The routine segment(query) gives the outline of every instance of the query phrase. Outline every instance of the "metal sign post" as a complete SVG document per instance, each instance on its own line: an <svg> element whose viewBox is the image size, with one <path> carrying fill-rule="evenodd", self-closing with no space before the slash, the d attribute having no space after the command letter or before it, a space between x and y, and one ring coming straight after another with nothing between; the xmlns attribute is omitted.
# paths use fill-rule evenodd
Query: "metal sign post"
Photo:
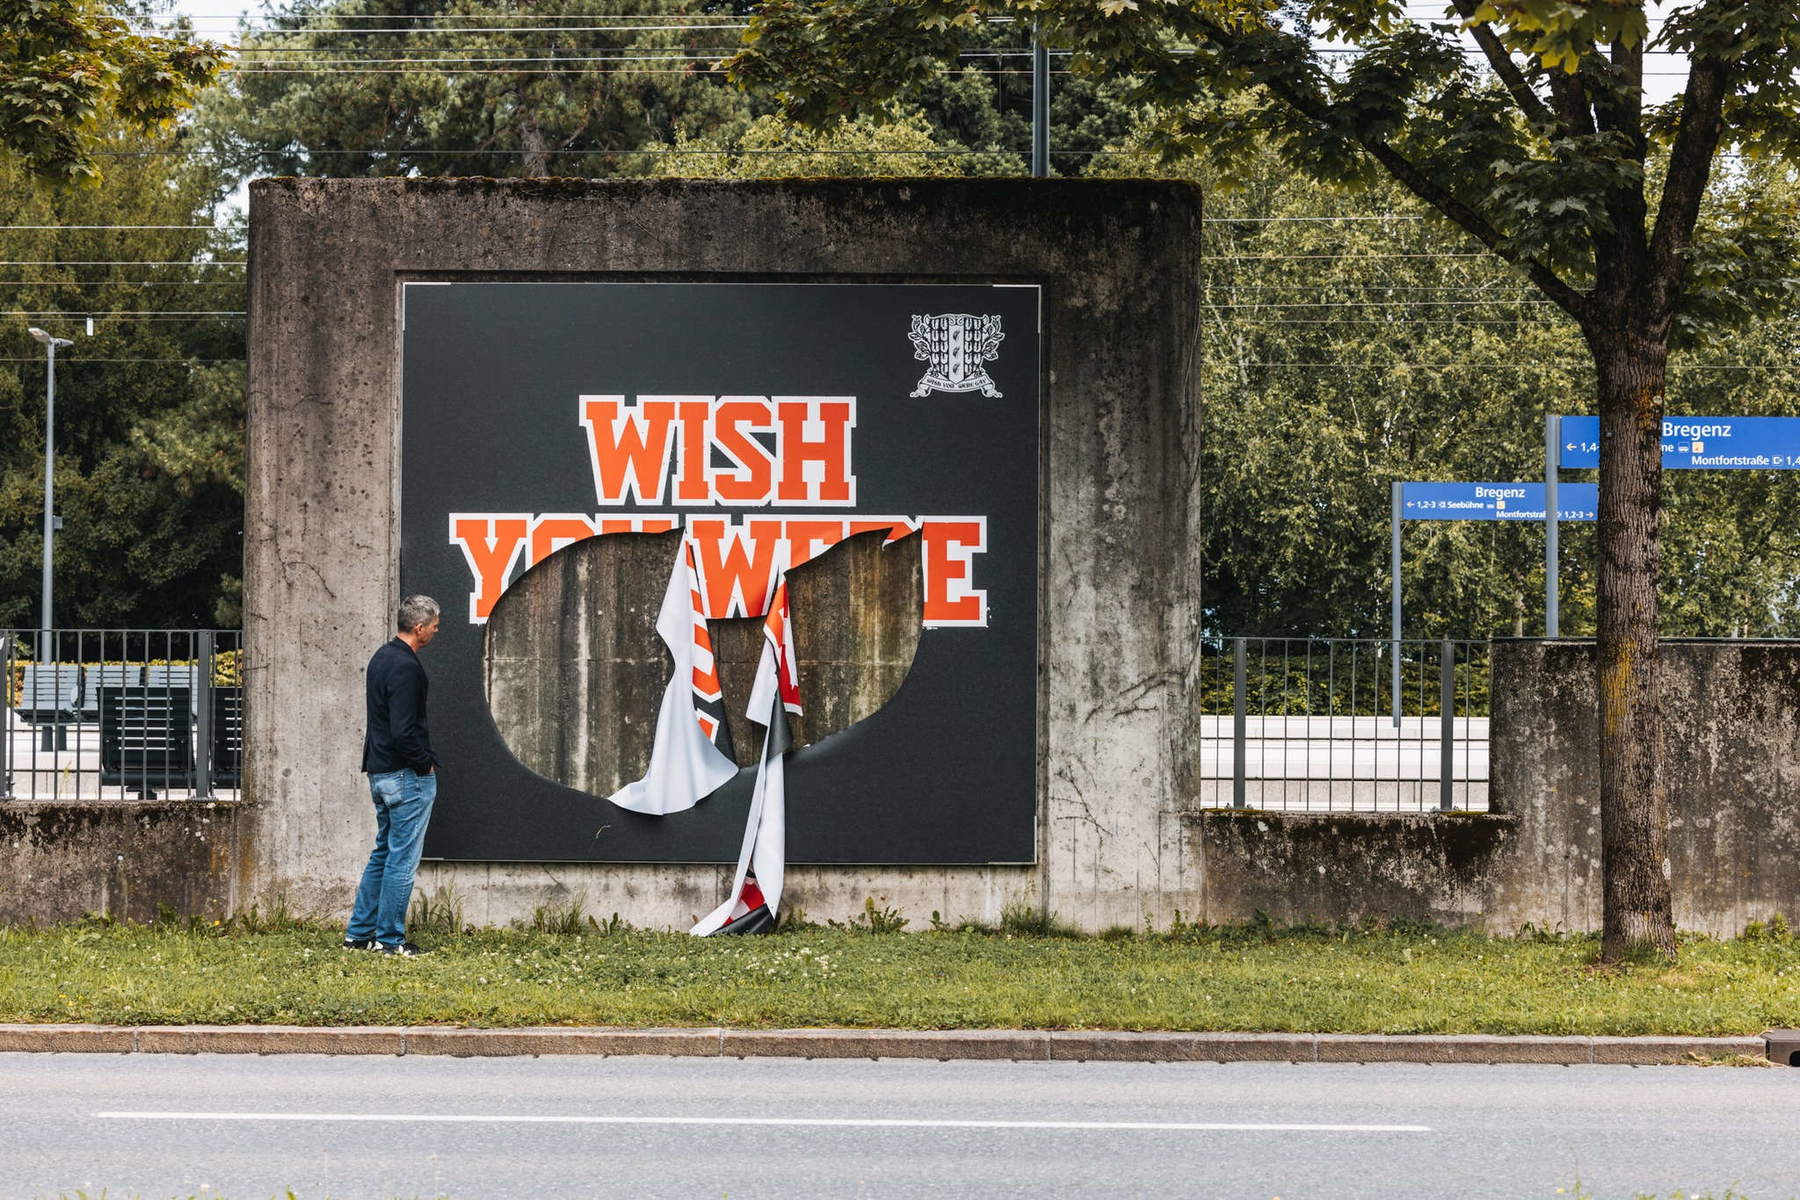
<svg viewBox="0 0 1800 1200"><path fill-rule="evenodd" d="M1031 175L1036 178L1047 178L1049 174L1049 76L1048 53L1038 28L1034 26L1032 36L1032 136Z"/></svg>
<svg viewBox="0 0 1800 1200"><path fill-rule="evenodd" d="M1391 573L1392 589L1391 602L1392 652L1391 673L1393 724L1397 730L1401 724L1401 670L1400 655L1402 628L1401 531L1404 484L1396 480L1391 486Z"/></svg>
<svg viewBox="0 0 1800 1200"><path fill-rule="evenodd" d="M0 668L4 668L4 685L6 689L4 703L0 705L0 800L11 799L13 795L10 765L12 733L14 663L15 659L12 638L0 637Z"/></svg>
<svg viewBox="0 0 1800 1200"><path fill-rule="evenodd" d="M1545 419L1545 502L1546 636L1553 639L1560 637L1559 604L1560 595L1559 562L1558 494L1559 476L1557 447L1561 441L1561 417L1549 414Z"/></svg>

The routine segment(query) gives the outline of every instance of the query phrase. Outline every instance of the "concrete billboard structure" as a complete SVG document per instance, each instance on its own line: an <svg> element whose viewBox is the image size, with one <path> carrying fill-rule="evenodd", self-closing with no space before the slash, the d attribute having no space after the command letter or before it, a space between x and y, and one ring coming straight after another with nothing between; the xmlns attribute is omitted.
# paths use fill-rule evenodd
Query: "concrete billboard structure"
<svg viewBox="0 0 1800 1200"><path fill-rule="evenodd" d="M996 442L956 471L1024 480L1035 510L1007 526L1010 548L1031 547L1005 608L1010 695L981 697L933 746L889 737L863 768L820 787L816 826L838 822L831 837L797 835L787 894L813 916L848 916L869 896L920 919L931 911L993 919L1007 901L1042 905L1088 925L1157 921L1202 907L1183 796L1193 793L1192 687L1200 635L1197 506L1200 201L1193 187L1169 183L954 181L752 183L273 179L252 185L249 499L246 528L246 787L251 805L246 885L307 910L341 909L372 828L359 773L363 662L391 630L392 611L444 514L409 526L420 505L457 503L409 491L427 452L440 479L506 454L504 422L459 441L434 403L526 360L468 350L483 311L495 314L495 342L551 322L542 285L580 285L558 357L587 353L579 328L612 330L584 376L553 383L557 418L573 429L578 398L679 389L692 396L797 387L770 374L705 383L676 369L615 386L599 376L652 334L617 333L639 311L673 297L660 329L729 290L760 305L714 321L713 341L761 309L792 307L745 345L792 339L778 361L830 358L807 328L870 305L874 330L911 315L899 367L873 366L888 344L871 341L814 390L888 389L856 410L859 457L897 443L869 406L922 402L892 382L975 406L1024 401L1036 421L1013 420L1032 476L1005 467ZM627 830L600 794L642 767L643 733L668 664L646 635L667 575L649 525L628 537L589 537L514 573L489 622L464 634L457 667L426 660L435 677L486 695L509 769L456 796L457 743L444 743L446 834L420 882L455 886L470 920L502 922L570 892L640 925L681 926L717 902L728 869L719 839ZM935 486L950 510L895 490L869 502L916 520L890 540L852 537L793 576L814 594L811 634L795 611L801 682L819 680L818 749L850 745L923 683L934 644L958 658L950 632L895 619L910 604L933 624L933 527L920 514L969 509L988 493L952 502L954 477ZM470 511L582 515L603 535L594 493L579 508L545 478ZM932 760L967 755L973 772L985 741L997 759L1024 757L963 794ZM987 375L962 352L1003 328L1014 338ZM717 637L728 710L742 658L724 628ZM533 840L484 833L537 821L552 802L565 814ZM674 329L657 349L678 366L701 354ZM959 598L1000 568L969 558ZM797 285L838 290L811 310ZM728 831L742 822L719 803L709 818ZM501 530L489 519L482 550L499 555ZM438 595L453 619L472 590L459 595ZM963 703L949 674L939 698ZM949 836L987 822L991 836ZM804 749L793 774L804 794Z"/></svg>
<svg viewBox="0 0 1800 1200"><path fill-rule="evenodd" d="M342 915L373 830L359 769L363 667L390 630L415 564L407 548L408 293L497 295L480 289L587 288L592 296L637 295L627 288L870 287L857 301L897 305L878 318L881 403L993 404L1019 398L1019 357L963 361L939 372L967 392L914 398L935 339L988 344L980 318L959 300L903 307L894 289L1010 285L1042 296L1029 436L1031 643L1005 663L1024 670L1026 695L996 698L1030 716L1027 772L931 799L993 818L980 834L932 859L933 828L921 820L909 845L855 811L869 797L911 816L905 761L829 812L796 800L794 826L876 836L875 851L800 840L787 874L787 899L816 919L859 913L866 898L899 911L988 920L1021 902L1093 930L1187 920L1413 918L1511 932L1594 928L1600 919L1592 644L1494 643L1491 813L1290 813L1210 809L1200 757L1199 198L1182 184L1022 181L703 183L262 180L252 186L249 495L246 521L246 796L240 802L0 802L0 921L223 913L280 897L294 910ZM589 911L680 929L723 898L741 813L715 806L712 848L621 847L603 795L642 771L669 660L651 626L676 535L651 531L677 510L739 522L722 506L629 505L603 518L575 407L586 381L549 384L546 454L577 456L494 502L527 517L510 584L466 643L462 700L472 700L534 792L502 780L444 830L464 840L426 863L420 884L457 891L473 924L528 918L534 907L585 895ZM1683 928L1730 935L1774 913L1800 911L1800 647L1752 642L1668 643L1664 648L1676 918ZM794 723L800 742L846 745L912 687L927 640L1019 631L1015 600L1001 597L987 627L923 628L934 585L922 529L850 533L855 509L809 506L796 519L837 526L845 538L790 575L804 715ZM508 424L427 451L446 490L417 529L462 571L448 506L481 499L462 489L510 450ZM742 709L762 635L755 620L719 620L712 643L739 763L755 757ZM457 348L471 328L439 323L440 395L514 369ZM489 835L548 794L586 823L536 822L536 848ZM478 571L439 597L450 619L482 598ZM896 494L908 518L986 511ZM886 452L858 398L855 457ZM441 745L447 813L470 798L451 791L461 746ZM428 648L434 716L455 673ZM970 747L1021 734L961 717ZM925 360L913 359L910 316L974 318L918 329ZM998 558L968 557L970 588L984 588ZM643 532L611 537L594 519L644 523ZM486 550L505 548L486 501ZM808 352L804 322L780 359Z"/></svg>

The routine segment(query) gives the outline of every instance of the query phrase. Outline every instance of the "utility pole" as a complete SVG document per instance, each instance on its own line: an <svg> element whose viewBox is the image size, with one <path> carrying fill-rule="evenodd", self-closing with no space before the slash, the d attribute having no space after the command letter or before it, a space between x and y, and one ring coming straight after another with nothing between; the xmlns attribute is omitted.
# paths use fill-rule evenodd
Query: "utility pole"
<svg viewBox="0 0 1800 1200"><path fill-rule="evenodd" d="M1047 178L1049 174L1049 80L1048 53L1037 28L1034 24L1032 38L1032 150L1031 173L1034 178Z"/></svg>
<svg viewBox="0 0 1800 1200"><path fill-rule="evenodd" d="M41 662L51 662L55 657L49 646L54 627L53 612L53 542L56 519L54 515L54 466L55 372L56 350L73 345L71 340L54 337L42 329L32 327L28 331L33 338L45 346L47 353L43 523L43 543L41 593L41 633L38 657Z"/></svg>
<svg viewBox="0 0 1800 1200"><path fill-rule="evenodd" d="M1561 417L1549 414L1545 419L1545 516L1546 637L1553 639L1560 637L1559 603L1560 599L1559 564L1559 472L1561 432Z"/></svg>

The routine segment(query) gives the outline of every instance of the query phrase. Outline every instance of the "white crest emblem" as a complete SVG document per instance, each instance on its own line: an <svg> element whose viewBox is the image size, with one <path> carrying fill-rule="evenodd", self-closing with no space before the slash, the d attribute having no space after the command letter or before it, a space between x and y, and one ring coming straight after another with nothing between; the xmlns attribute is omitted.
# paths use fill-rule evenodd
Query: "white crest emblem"
<svg viewBox="0 0 1800 1200"><path fill-rule="evenodd" d="M922 397L933 391L958 393L980 390L984 396L998 398L1002 395L982 364L997 359L997 347L1004 337L999 315L943 314L939 315L913 315L910 336L915 349L914 359L930 364L911 396Z"/></svg>

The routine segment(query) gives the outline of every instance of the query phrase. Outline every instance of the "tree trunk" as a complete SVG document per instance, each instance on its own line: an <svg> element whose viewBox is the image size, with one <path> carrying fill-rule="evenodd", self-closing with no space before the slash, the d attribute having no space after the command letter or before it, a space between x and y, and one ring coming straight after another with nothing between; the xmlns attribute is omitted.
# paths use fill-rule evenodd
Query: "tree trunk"
<svg viewBox="0 0 1800 1200"><path fill-rule="evenodd" d="M1670 960L1675 954L1669 858L1669 819L1661 728L1657 584L1660 556L1661 433L1667 354L1667 341L1614 330L1590 338L1598 370L1601 429L1598 544L1598 673L1602 865L1604 893L1602 961L1611 962L1647 952Z"/></svg>

